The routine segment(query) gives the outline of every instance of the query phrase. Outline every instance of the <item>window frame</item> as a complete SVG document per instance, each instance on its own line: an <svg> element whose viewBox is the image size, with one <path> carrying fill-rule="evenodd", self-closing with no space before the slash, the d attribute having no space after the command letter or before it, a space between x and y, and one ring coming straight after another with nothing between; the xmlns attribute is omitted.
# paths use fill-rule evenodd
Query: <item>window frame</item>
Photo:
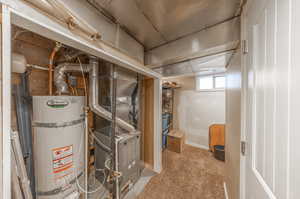
<svg viewBox="0 0 300 199"><path fill-rule="evenodd" d="M195 80L196 85L195 86L195 90L198 92L211 92L224 91L226 87L226 78L225 74L218 74L214 75L210 75L196 76L196 82ZM202 78L206 78L211 76L213 85L212 89L200 89L200 79ZM224 87L222 88L216 88L216 78L219 77L224 77L225 79Z"/></svg>

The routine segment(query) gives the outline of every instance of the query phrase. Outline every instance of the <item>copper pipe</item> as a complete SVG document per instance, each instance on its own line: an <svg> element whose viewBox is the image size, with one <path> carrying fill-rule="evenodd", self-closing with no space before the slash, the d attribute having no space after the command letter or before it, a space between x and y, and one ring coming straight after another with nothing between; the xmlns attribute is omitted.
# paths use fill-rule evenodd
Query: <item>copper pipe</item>
<svg viewBox="0 0 300 199"><path fill-rule="evenodd" d="M49 95L52 96L52 89L53 73L53 62L56 52L57 51L53 50L50 56L48 76L49 81L48 84Z"/></svg>
<svg viewBox="0 0 300 199"><path fill-rule="evenodd" d="M53 92L53 69L54 59L56 54L59 50L61 48L61 44L57 42L56 45L51 53L49 61L49 66L48 77L49 81L48 83L49 95L52 96Z"/></svg>

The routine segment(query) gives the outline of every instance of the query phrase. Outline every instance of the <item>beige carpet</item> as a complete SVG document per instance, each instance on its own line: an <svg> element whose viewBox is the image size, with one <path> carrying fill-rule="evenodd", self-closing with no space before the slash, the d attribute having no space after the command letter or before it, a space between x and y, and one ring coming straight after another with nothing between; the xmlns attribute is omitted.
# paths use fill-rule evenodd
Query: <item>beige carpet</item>
<svg viewBox="0 0 300 199"><path fill-rule="evenodd" d="M163 160L164 170L159 174L153 177L147 185L144 190L136 199L225 199L223 186L224 174L224 163L215 159L210 152L190 146L185 145L183 153L179 154L165 150L163 154Z"/></svg>

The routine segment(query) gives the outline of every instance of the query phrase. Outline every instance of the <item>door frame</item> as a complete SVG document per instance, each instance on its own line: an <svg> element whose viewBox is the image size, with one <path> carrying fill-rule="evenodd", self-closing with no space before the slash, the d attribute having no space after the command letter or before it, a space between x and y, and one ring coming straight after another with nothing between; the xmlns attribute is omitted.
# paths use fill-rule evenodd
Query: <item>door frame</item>
<svg viewBox="0 0 300 199"><path fill-rule="evenodd" d="M250 9L252 5L255 0L250 1L246 1L242 9L241 18L241 30L240 34L241 40L240 38L241 44L241 69L242 79L241 102L241 131L240 144L245 141L245 152L244 156L241 151L240 154L240 199L245 199L246 197L246 160L247 150L249 150L249 146L247 146L247 137L246 139L247 128L246 124L247 120L247 98L248 94L247 92L248 80L247 67L248 45L249 45L247 41L248 41L247 28L248 24L247 22L248 16L248 12Z"/></svg>
<svg viewBox="0 0 300 199"><path fill-rule="evenodd" d="M6 5L2 4L2 44L1 48L2 60L1 67L2 77L1 84L2 110L1 114L2 124L2 166L2 198L11 198L11 147L10 143L11 137L11 81L11 23L11 13L9 7Z"/></svg>
<svg viewBox="0 0 300 199"><path fill-rule="evenodd" d="M248 49L244 49L242 48L247 48L246 46L242 46L241 59L241 66L242 84L241 89L242 87L241 94L241 132L240 143L245 142L246 144L246 116L247 114L246 110L247 104L247 79L248 81L246 66L247 68L246 61L246 56L247 56L246 52L242 52ZM241 152L240 155L240 199L245 199L245 195L246 173L246 158ZM241 16L241 45L248 45L243 42L247 40L247 30L246 32L247 25L247 21L246 12L248 3L246 3L243 9Z"/></svg>

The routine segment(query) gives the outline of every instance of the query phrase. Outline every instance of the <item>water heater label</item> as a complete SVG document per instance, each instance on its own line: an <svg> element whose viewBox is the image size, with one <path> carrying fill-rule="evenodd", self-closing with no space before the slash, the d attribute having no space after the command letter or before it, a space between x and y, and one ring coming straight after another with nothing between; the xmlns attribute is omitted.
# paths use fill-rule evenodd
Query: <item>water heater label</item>
<svg viewBox="0 0 300 199"><path fill-rule="evenodd" d="M53 149L52 151L53 161L53 172L55 173L59 173L67 170L73 166L73 146L71 145L69 146L67 146Z"/></svg>
<svg viewBox="0 0 300 199"><path fill-rule="evenodd" d="M67 106L68 106L69 102L67 100L59 99L52 99L48 101L47 100L47 105L52 108L63 108Z"/></svg>

